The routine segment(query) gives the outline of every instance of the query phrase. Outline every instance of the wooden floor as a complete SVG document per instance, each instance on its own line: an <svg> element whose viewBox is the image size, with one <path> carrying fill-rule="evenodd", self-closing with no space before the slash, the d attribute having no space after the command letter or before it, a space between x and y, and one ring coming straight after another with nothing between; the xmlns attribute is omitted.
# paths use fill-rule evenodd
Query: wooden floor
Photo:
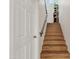
<svg viewBox="0 0 79 59"><path fill-rule="evenodd" d="M59 23L50 23L52 24L47 24L46 34L45 37L42 50L41 55L41 59L69 59L69 54L67 50L66 42L65 42L63 34Z"/></svg>

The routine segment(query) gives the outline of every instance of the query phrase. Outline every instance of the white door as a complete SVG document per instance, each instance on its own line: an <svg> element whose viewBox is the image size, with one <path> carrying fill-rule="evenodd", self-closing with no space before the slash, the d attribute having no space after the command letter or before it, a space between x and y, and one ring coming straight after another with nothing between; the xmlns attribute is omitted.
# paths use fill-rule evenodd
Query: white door
<svg viewBox="0 0 79 59"><path fill-rule="evenodd" d="M32 41L31 38L32 40L30 33L31 35L30 31L31 33L30 29L31 25L30 27L30 18L29 20L30 16L28 16L28 14L26 12L25 4L25 0L12 0L11 3L12 3L11 6L12 4L11 9L12 7L11 12L11 41L10 45L11 51L10 59L31 59L31 48L32 50L31 45ZM27 20L26 18L27 16Z"/></svg>

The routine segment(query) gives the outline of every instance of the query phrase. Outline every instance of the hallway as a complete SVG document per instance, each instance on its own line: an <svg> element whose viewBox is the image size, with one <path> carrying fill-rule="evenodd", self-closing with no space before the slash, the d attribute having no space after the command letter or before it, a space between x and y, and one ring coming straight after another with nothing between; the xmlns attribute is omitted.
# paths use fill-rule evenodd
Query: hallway
<svg viewBox="0 0 79 59"><path fill-rule="evenodd" d="M64 0L11 0L11 23L10 27L11 25L10 31L11 29L11 34L10 49L11 53L10 51L10 59L69 59L70 45L70 37L69 33L70 35L69 19L70 21L69 16L69 3L68 5L69 0L67 2Z"/></svg>
<svg viewBox="0 0 79 59"><path fill-rule="evenodd" d="M62 32L61 27L59 23L49 23L47 24L46 33L44 39L42 50L41 55L41 59L69 59L69 52L68 52L66 43L64 39L63 33Z"/></svg>

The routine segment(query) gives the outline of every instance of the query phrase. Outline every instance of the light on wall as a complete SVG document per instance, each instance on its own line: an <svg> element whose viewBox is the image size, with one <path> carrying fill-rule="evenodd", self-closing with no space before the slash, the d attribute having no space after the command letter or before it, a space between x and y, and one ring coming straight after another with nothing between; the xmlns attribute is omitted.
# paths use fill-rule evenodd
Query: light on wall
<svg viewBox="0 0 79 59"><path fill-rule="evenodd" d="M54 0L46 0L47 2L47 4L53 4L54 2Z"/></svg>
<svg viewBox="0 0 79 59"><path fill-rule="evenodd" d="M58 0L54 0L54 4L58 4Z"/></svg>
<svg viewBox="0 0 79 59"><path fill-rule="evenodd" d="M53 5L54 1L55 0L49 0L50 5L52 3Z"/></svg>

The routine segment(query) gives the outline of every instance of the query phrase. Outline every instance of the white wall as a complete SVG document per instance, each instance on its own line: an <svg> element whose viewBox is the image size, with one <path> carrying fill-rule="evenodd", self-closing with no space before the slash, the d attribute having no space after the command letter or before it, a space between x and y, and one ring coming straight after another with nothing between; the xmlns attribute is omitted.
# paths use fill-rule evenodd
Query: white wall
<svg viewBox="0 0 79 59"><path fill-rule="evenodd" d="M45 8L45 4L44 0L39 0L38 3L38 11L39 23L40 30L38 31L41 31L43 24L45 20L46 13Z"/></svg>
<svg viewBox="0 0 79 59"><path fill-rule="evenodd" d="M35 0L33 1L31 6L33 7L30 10L32 10L32 20L31 20L32 29L31 30L32 30L32 36L38 36L32 40L32 46L34 50L32 51L33 53L32 53L34 56L33 57L34 59L40 59L40 53L41 53L42 45L43 44L44 34L45 34L45 30L44 30L44 33L42 37L40 37L40 33L45 20L45 16L46 16L46 11L45 11L45 3L44 0ZM33 9L32 9L33 8ZM45 27L46 27L46 26Z"/></svg>
<svg viewBox="0 0 79 59"><path fill-rule="evenodd" d="M39 24L38 22L39 26L39 33L40 33L43 26L44 22L46 19L45 20L46 14L45 5L45 1L43 0L39 0L38 3L38 16ZM40 48L39 53L41 53L42 46L44 38L45 33L45 29L44 28L44 33L42 37L39 38L39 46ZM45 25L45 27L46 27L46 26Z"/></svg>
<svg viewBox="0 0 79 59"><path fill-rule="evenodd" d="M61 25L64 36L65 39L68 47L69 52L70 50L70 0L59 0L59 21Z"/></svg>

